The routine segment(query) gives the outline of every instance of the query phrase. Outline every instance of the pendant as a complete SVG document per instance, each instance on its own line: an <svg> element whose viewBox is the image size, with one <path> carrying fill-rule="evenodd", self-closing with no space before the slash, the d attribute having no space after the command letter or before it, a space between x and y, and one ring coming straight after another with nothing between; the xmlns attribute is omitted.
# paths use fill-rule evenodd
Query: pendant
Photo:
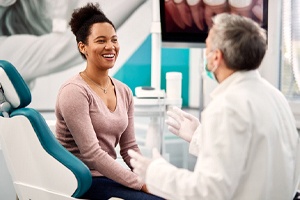
<svg viewBox="0 0 300 200"><path fill-rule="evenodd" d="M107 94L107 90L105 89L103 90L105 94Z"/></svg>

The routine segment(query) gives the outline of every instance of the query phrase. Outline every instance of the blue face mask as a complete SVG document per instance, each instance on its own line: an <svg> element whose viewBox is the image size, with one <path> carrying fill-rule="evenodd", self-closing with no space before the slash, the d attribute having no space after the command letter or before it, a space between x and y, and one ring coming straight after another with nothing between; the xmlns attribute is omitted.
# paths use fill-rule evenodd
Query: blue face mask
<svg viewBox="0 0 300 200"><path fill-rule="evenodd" d="M214 71L216 70L217 66L215 67L210 71L207 66L207 57L211 57L209 56L212 54L209 54L213 52L210 52L206 58L205 56L204 59L204 65L203 63L205 74L206 76L215 81L217 81L216 77L215 76Z"/></svg>

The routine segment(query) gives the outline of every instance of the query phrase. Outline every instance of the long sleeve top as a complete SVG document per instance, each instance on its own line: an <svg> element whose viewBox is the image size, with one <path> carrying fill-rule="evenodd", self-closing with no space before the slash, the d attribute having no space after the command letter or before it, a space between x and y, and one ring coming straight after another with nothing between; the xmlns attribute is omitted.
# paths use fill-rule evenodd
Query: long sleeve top
<svg viewBox="0 0 300 200"><path fill-rule="evenodd" d="M146 183L150 192L168 199L193 200L259 200L274 200L293 199L299 180L300 158L299 137L291 110L284 96L275 88L261 77L256 70L245 72L236 72L219 84L212 94L212 101L201 114L202 123L194 134L190 146L190 151L197 155L197 161L193 172L183 169L179 169L160 158L151 163L147 170L146 177Z"/></svg>
<svg viewBox="0 0 300 200"><path fill-rule="evenodd" d="M80 159L89 167L93 176L105 176L121 184L134 189L140 190L143 184L131 170L124 168L121 164L116 161L117 156L115 148L119 143L120 149L120 154L127 165L131 168L129 155L127 153L128 149L132 149L136 151L140 152L136 142L134 130L134 107L132 93L128 86L113 78L112 79L115 89L117 101L116 109L113 111L109 110L102 100L89 86L81 77L78 73L77 75L63 84L58 94L55 112L57 117L56 130L57 138L63 146Z"/></svg>

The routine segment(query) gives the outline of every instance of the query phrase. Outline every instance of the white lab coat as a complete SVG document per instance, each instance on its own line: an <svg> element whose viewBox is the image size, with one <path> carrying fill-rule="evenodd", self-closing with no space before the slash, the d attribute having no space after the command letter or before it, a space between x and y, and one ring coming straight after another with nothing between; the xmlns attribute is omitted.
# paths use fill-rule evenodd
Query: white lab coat
<svg viewBox="0 0 300 200"><path fill-rule="evenodd" d="M236 72L220 84L212 93L212 101L203 112L201 118L203 123L198 128L194 135L190 145L190 151L198 156L197 162L193 172L183 169L176 168L161 158L153 161L147 170L146 177L146 183L150 192L168 199L195 200L292 200L299 181L299 138L296 128L294 118L287 102L283 95L260 76L257 70L246 72Z"/></svg>

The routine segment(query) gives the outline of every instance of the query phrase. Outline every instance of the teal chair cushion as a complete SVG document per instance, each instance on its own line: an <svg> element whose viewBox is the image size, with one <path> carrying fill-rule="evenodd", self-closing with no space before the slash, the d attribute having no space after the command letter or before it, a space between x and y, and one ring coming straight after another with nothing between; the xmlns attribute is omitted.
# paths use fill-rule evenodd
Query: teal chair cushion
<svg viewBox="0 0 300 200"><path fill-rule="evenodd" d="M9 117L20 116L18 115L24 116L29 120L42 146L45 150L49 154L61 163L66 167L72 171L76 178L78 183L78 186L76 190L73 194L72 197L76 198L80 198L90 187L92 182L92 178L90 171L86 165L71 153L62 146L57 140L51 131L47 124L45 120L39 112L34 109L30 108L22 108L13 111Z"/></svg>
<svg viewBox="0 0 300 200"><path fill-rule="evenodd" d="M31 103L31 94L29 89L27 85L17 70L12 64L7 61L3 60L0 60L0 67L4 70L7 75L7 76L10 81L9 85L10 84L12 84L15 90L16 91L4 91L4 93L13 93L13 92L17 94L19 98L20 104L15 107L12 104L12 108L15 109L25 107ZM4 88L5 86L5 82L3 83L2 81L4 80L0 80L0 81ZM12 101L10 99L6 99L10 102Z"/></svg>

